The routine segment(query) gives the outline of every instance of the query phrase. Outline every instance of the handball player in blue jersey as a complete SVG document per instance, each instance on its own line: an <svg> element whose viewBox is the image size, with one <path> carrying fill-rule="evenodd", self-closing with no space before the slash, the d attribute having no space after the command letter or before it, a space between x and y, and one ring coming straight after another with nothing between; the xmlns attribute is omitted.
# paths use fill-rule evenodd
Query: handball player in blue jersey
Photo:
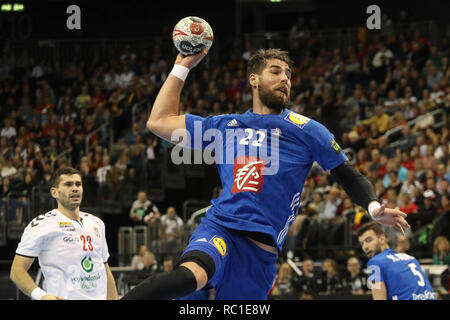
<svg viewBox="0 0 450 320"><path fill-rule="evenodd" d="M368 279L368 285L374 300L436 300L436 295L419 263L414 257L404 253L399 253L389 248L388 241L380 225L374 222L370 222L360 227L358 231L358 238L364 252L370 259L367 264L370 275Z"/></svg>
<svg viewBox="0 0 450 320"><path fill-rule="evenodd" d="M203 149L204 155L213 154L221 179L223 190L219 197L213 201L205 216L192 235L175 270L149 277L123 297L123 299L169 299L181 297L203 288L215 288L215 299L265 299L272 286L276 273L276 260L285 240L290 225L295 219L304 182L315 160L325 170L329 170L334 179L343 187L354 203L366 208L376 222L395 227L402 231L409 226L405 219L406 214L398 210L386 208L379 203L373 187L368 180L349 164L345 155L330 132L320 123L289 110L291 79L293 64L287 52L276 49L259 50L250 57L247 68L247 75L252 94L252 108L245 113L203 117L188 114L179 116L180 94L189 71L201 61L207 53L206 49L195 55L185 56L181 54L177 56L174 67L162 86L154 103L147 125L152 132L166 140L193 149ZM181 164L180 157L175 159L172 152L172 162Z"/></svg>

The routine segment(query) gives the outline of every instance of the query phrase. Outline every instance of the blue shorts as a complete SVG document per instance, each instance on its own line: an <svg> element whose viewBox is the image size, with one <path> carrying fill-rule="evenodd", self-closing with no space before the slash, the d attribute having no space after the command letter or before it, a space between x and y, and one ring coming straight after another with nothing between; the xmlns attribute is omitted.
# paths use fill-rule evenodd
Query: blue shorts
<svg viewBox="0 0 450 320"><path fill-rule="evenodd" d="M220 300L265 300L273 284L276 274L277 268L276 263L278 255L274 254L262 249L256 245L246 237L235 231L221 226L204 217L202 221L194 231L186 248L182 254L182 256L188 252L194 250L199 250L207 254L214 260L215 266L215 273L207 284L215 289L215 299Z"/></svg>

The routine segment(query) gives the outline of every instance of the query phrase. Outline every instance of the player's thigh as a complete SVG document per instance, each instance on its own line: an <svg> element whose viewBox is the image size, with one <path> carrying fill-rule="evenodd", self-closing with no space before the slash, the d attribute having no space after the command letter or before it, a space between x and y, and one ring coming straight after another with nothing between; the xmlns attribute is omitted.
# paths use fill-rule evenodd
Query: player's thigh
<svg viewBox="0 0 450 320"><path fill-rule="evenodd" d="M265 300L272 286L276 275L277 267L276 265L277 255L266 251L260 248L243 236L233 237L230 250L230 257L228 262L224 267L222 281L216 285L216 300L231 300L235 299L242 300Z"/></svg>
<svg viewBox="0 0 450 320"><path fill-rule="evenodd" d="M181 256L179 264L181 265L187 262L193 262L205 270L208 276L209 282L212 285L221 281L224 266L227 262L229 258L229 245L231 242L229 236L229 232L225 229L212 223L204 223L202 222L196 229L192 235L188 244Z"/></svg>

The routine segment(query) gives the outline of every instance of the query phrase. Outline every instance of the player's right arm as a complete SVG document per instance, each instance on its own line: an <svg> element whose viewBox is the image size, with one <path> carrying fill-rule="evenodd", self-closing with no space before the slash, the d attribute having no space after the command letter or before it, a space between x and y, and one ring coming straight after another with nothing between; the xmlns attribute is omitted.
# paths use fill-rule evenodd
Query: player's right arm
<svg viewBox="0 0 450 320"><path fill-rule="evenodd" d="M156 98L152 108L150 116L147 122L147 127L157 136L172 143L178 143L178 140L172 140L172 133L178 129L186 129L185 120L185 115L179 115L179 108L181 91L184 85L184 80L174 75L174 71L173 69L162 86ZM179 53L174 64L176 65L184 67L186 72L190 71L193 68L205 57L208 51L205 47L200 53L193 55L185 56Z"/></svg>
<svg viewBox="0 0 450 320"><path fill-rule="evenodd" d="M36 258L22 256L16 254L13 261L10 272L10 278L17 287L25 294L30 297L34 289L36 289L38 286L33 280L28 272L28 271L35 259ZM64 298L62 298L48 294L47 294L40 300L60 300Z"/></svg>
<svg viewBox="0 0 450 320"><path fill-rule="evenodd" d="M382 281L380 281L373 284L372 285L372 290L371 288L373 300L387 300L387 291L385 283Z"/></svg>

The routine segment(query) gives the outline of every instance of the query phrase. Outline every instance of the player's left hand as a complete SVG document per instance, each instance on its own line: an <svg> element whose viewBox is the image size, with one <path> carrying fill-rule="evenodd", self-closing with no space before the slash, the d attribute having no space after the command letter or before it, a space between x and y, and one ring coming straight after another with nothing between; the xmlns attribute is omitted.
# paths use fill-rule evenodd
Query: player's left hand
<svg viewBox="0 0 450 320"><path fill-rule="evenodd" d="M411 228L405 219L407 216L407 214L401 211L396 209L386 208L384 203L383 205L373 211L372 215L375 221L381 224L394 227L398 230L404 235L405 235L403 228Z"/></svg>

